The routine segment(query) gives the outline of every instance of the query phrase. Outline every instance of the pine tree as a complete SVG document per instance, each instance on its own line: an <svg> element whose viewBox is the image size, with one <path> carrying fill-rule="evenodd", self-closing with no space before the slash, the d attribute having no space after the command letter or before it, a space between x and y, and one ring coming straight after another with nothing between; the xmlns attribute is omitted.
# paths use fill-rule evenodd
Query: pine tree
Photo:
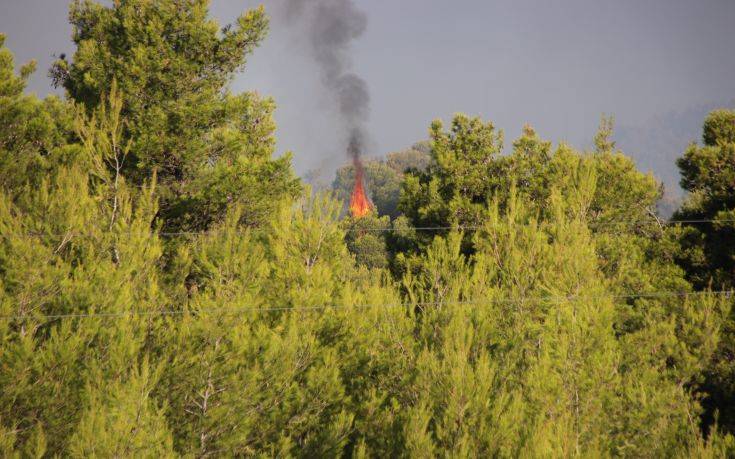
<svg viewBox="0 0 735 459"><path fill-rule="evenodd" d="M69 156L73 156L73 148L66 145L72 135L73 111L69 104L52 95L44 100L39 100L33 95L24 94L27 79L35 70L36 65L34 61L22 66L19 71L19 75L15 75L14 60L11 52L3 46L5 36L0 33L0 184L13 199L25 192L24 186L37 187L49 172L59 163L67 161Z"/></svg>
<svg viewBox="0 0 735 459"><path fill-rule="evenodd" d="M703 127L703 146L692 144L677 162L682 176L681 185L689 194L686 201L673 217L678 220L713 220L705 223L683 223L672 230L672 238L678 245L675 259L684 269L689 280L699 289L733 289L735 269L735 185L735 113L731 110L715 110L706 117ZM717 416L725 432L735 432L735 367L732 356L735 351L735 313L731 313L724 327L724 335L707 374L703 390L707 395L705 402L708 408L707 425Z"/></svg>
<svg viewBox="0 0 735 459"><path fill-rule="evenodd" d="M145 0L118 0L109 7L90 1L72 3L70 14L77 49L72 60L60 59L51 70L55 83L65 88L69 97L92 112L116 84L122 97L122 115L126 120L122 139L130 144L130 152L120 171L132 184L142 184L157 174L161 199L160 217L167 228L200 230L223 218L228 203L243 203L243 222L252 225L263 224L283 199L293 198L300 188L290 169L290 156L271 159L274 148L273 102L254 93L231 94L227 87L235 73L243 68L247 57L260 43L269 27L263 8L248 11L238 17L235 25L228 25L219 30L216 22L208 17L208 0L168 0L152 3Z"/></svg>
<svg viewBox="0 0 735 459"><path fill-rule="evenodd" d="M0 374L4 386L2 419L15 433L16 448L22 449L39 442L43 434L48 455L64 452L82 414L86 397L85 387L114 380L120 372L124 373L144 351L145 335L156 328L156 322L134 317L109 323L87 318L88 314L109 314L119 318L160 308L156 271L162 253L159 241L150 231L156 208L151 187L132 193L123 179L116 179L106 167L118 151L110 146L120 144L118 124L120 105L114 95L89 118L79 118L78 135L83 141L79 160L67 166L60 166L35 189L30 188L14 202L3 190L0 211L0 225L4 228L0 256L0 269L3 273L1 294L4 319L2 324L4 365Z"/></svg>

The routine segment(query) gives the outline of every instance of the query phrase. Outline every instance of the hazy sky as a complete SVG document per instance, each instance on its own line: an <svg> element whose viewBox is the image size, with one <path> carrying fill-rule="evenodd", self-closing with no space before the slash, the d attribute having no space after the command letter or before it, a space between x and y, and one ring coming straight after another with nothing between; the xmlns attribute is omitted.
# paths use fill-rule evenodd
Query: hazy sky
<svg viewBox="0 0 735 459"><path fill-rule="evenodd" d="M735 97L735 0L502 0L354 0L370 19L365 33L354 45L353 61L355 70L368 82L371 92L370 155L400 149L426 137L428 124L435 118L448 119L455 111L482 116L505 130L508 144L528 122L543 136L555 141L565 140L581 148L589 145L602 113L613 114L622 130L665 124L666 117L682 120L674 115L706 107L730 104ZM279 151L292 150L298 172L321 166L328 170L344 160L342 136L319 86L318 73L290 31L276 21L268 38L233 84L234 91L253 90L276 98ZM54 54L72 52L65 0L0 0L0 29L19 62L37 58L40 67L29 88L42 95L50 91L46 72ZM269 1L240 0L212 0L212 13L222 23L231 22L243 9L262 3L269 9ZM646 167L656 167L657 162L646 155L669 155L665 152L639 151L650 147L634 140L620 141ZM699 119L680 127L680 137L697 140ZM681 153L681 146L671 145L671 161ZM661 176L671 171L655 170Z"/></svg>

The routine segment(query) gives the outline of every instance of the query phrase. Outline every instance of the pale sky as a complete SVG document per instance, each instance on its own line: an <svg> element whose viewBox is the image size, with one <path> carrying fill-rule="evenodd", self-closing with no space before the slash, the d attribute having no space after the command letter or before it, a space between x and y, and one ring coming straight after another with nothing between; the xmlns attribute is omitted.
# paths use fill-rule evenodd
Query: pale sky
<svg viewBox="0 0 735 459"><path fill-rule="evenodd" d="M449 119L456 111L484 117L505 131L508 146L527 122L544 137L556 142L563 140L582 148L589 146L602 113L613 114L620 129L619 145L668 183L676 183L674 163L688 141L699 140L699 113L716 106L731 106L735 96L735 0L500 0L353 0L367 14L369 22L365 34L354 43L352 58L355 71L366 80L371 90L370 151L376 155L403 148L426 137L429 123L436 118ZM318 71L286 28L276 20L267 39L233 83L234 91L254 90L276 98L279 151L292 150L297 172L323 167L328 173L343 161L342 137L319 83ZM20 63L35 58L40 66L29 87L42 96L51 90L46 73L54 53L72 53L66 0L0 0L0 31L7 35L6 43ZM231 21L244 9L263 3L269 11L269 0L212 0L212 14L223 24ZM669 144L656 145L642 134L648 127L675 131Z"/></svg>

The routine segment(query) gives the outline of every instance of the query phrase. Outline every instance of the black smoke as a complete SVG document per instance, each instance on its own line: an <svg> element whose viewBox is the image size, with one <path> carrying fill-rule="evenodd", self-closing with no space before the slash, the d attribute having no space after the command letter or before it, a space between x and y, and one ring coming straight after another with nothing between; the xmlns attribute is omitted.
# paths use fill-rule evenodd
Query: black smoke
<svg viewBox="0 0 735 459"><path fill-rule="evenodd" d="M351 43L362 35L367 27L367 15L357 8L352 0L282 0L279 12L284 23L294 28L297 32L300 40L319 69L322 86L333 100L335 109L345 124L344 128L347 132L347 141L346 150L353 160L357 160L364 149L366 134L365 124L369 116L370 95L367 83L352 70Z"/></svg>

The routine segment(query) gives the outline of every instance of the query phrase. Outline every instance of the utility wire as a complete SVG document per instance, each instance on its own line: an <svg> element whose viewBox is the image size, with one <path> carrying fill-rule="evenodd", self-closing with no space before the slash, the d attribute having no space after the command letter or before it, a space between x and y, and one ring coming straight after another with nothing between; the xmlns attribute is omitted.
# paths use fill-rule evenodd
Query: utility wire
<svg viewBox="0 0 735 459"><path fill-rule="evenodd" d="M428 231L451 230L478 230L486 228L486 225L459 225L455 226L416 227L398 228L352 228L345 230L349 232L372 231L381 232L404 231ZM678 224L692 224L715 223L735 223L735 219L731 220L710 220L701 219L699 220L672 220L664 222L660 222L661 225L666 226ZM644 223L632 220L625 221L621 220L619 221L597 222L589 222L588 226L594 228L628 224Z"/></svg>
<svg viewBox="0 0 735 459"><path fill-rule="evenodd" d="M400 307L412 307L486 305L495 303L506 304L515 304L529 302L552 302L582 300L627 299L678 298L684 298L692 296L724 296L728 298L734 293L729 290L715 291L684 292L674 291L663 291L632 294L614 294L586 296L582 295L519 297L510 297L491 299L482 301L412 302L388 303L383 304L331 305L267 307L256 307L250 306L206 309L199 311L194 311L189 309L173 310L133 311L97 313L78 313L39 315L26 314L22 315L0 315L0 319L9 320L42 319L50 320L72 318L120 318L138 316L171 316L200 313L210 313L214 312L231 313L291 311L310 311L332 309L366 309L377 308L386 309Z"/></svg>
<svg viewBox="0 0 735 459"><path fill-rule="evenodd" d="M352 228L342 229L346 232L366 232L437 231L459 230L466 231L480 230L486 228L486 225L458 225L454 226L437 226L415 227L397 228L393 227L379 228ZM687 219L685 220L671 220L659 223L663 226L670 226L678 224L695 224L718 223L735 223L735 219L725 219L721 220L707 219ZM171 232L167 232L149 233L152 235L163 237L191 236L212 234L212 231L175 231ZM631 220L616 220L618 221L598 222L589 222L587 225L592 228L612 227L618 225L628 224L633 225L643 223L643 222ZM57 233L29 232L24 234L31 236L78 237L93 237L97 235L86 233ZM13 233L2 235L9 236Z"/></svg>

